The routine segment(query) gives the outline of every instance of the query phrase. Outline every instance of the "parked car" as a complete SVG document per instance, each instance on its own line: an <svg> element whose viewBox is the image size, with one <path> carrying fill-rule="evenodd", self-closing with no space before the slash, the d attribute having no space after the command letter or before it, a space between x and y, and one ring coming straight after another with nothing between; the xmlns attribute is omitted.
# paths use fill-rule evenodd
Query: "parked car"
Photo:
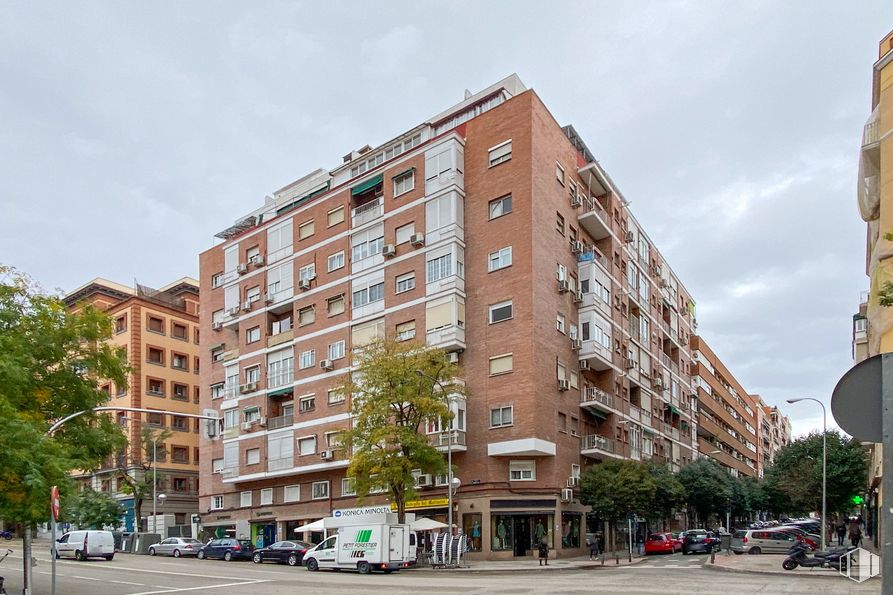
<svg viewBox="0 0 893 595"><path fill-rule="evenodd" d="M55 547L57 558L70 556L82 561L92 557L101 557L111 561L114 557L114 536L110 531L84 530L78 530L67 533L57 540Z"/></svg>
<svg viewBox="0 0 893 595"><path fill-rule="evenodd" d="M226 561L241 559L251 560L255 549L250 540L243 540L231 538L223 538L221 539L215 539L199 549L197 556L199 559L212 558L222 559Z"/></svg>
<svg viewBox="0 0 893 595"><path fill-rule="evenodd" d="M174 537L165 539L160 542L149 547L148 553L153 556L158 555L170 555L174 557L187 556L195 556L202 547L202 543L198 539Z"/></svg>
<svg viewBox="0 0 893 595"><path fill-rule="evenodd" d="M695 529L684 532L682 551L683 555L698 552L709 553L720 550L720 540L703 529Z"/></svg>
<svg viewBox="0 0 893 595"><path fill-rule="evenodd" d="M645 555L657 553L667 553L672 554L681 549L677 543L672 537L670 533L653 533L648 536L645 542L644 551Z"/></svg>
<svg viewBox="0 0 893 595"><path fill-rule="evenodd" d="M300 541L282 541L274 543L267 547L255 549L252 559L254 563L259 564L263 562L273 561L279 563L286 563L291 566L298 566L302 565L304 554L313 547L313 544Z"/></svg>
<svg viewBox="0 0 893 595"><path fill-rule="evenodd" d="M779 530L783 530L792 533L797 537L806 542L808 546L814 550L819 548L821 541L820 535L814 534L805 530L802 526L796 526L784 525L777 528Z"/></svg>
<svg viewBox="0 0 893 595"><path fill-rule="evenodd" d="M795 533L781 528L737 531L732 537L731 548L733 552L740 555L746 552L750 554L773 553L786 553L797 540Z"/></svg>
<svg viewBox="0 0 893 595"><path fill-rule="evenodd" d="M669 534L675 543L678 551L681 551L684 539L684 532L674 532Z"/></svg>

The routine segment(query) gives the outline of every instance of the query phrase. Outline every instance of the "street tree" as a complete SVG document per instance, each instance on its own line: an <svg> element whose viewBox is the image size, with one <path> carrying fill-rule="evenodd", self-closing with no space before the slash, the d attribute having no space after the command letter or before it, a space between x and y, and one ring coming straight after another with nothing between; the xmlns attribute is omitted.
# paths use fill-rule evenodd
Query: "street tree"
<svg viewBox="0 0 893 595"><path fill-rule="evenodd" d="M685 489L666 463L651 462L646 465L654 481L655 489L654 494L647 508L646 514L651 523L663 523L673 515L674 510L683 505L685 501Z"/></svg>
<svg viewBox="0 0 893 595"><path fill-rule="evenodd" d="M64 520L80 528L91 528L102 529L106 527L116 528L120 525L125 514L123 506L116 500L108 494L103 492L98 492L88 488L68 500L68 504L64 507Z"/></svg>
<svg viewBox="0 0 893 595"><path fill-rule="evenodd" d="M347 474L353 482L357 496L362 499L372 491L386 490L397 509L399 521L404 523L406 502L416 496L414 472L442 474L446 467L443 454L430 441L425 431L430 423L444 429L450 426L453 416L449 407L449 395L464 395L464 387L453 382L458 370L444 351L413 341L397 341L392 338L379 338L352 351L354 370L338 388L351 398L352 427L340 434L341 445L351 458Z"/></svg>
<svg viewBox="0 0 893 595"><path fill-rule="evenodd" d="M636 461L611 459L597 465L593 465L585 469L581 477L581 502L592 507L592 512L612 522L631 514L646 515L652 507L657 487L655 477L646 464Z"/></svg>
<svg viewBox="0 0 893 595"><path fill-rule="evenodd" d="M100 389L99 378L122 386L126 384L127 365L120 353L105 341L112 336L113 326L109 316L86 304L71 312L58 296L48 295L37 287L29 278L10 267L0 265L0 450L3 454L3 463L0 467L0 518L27 524L46 521L49 517L49 492L52 485L58 485L64 498L70 490L70 473L73 469L90 470L97 468L104 458L124 444L124 438L118 427L105 415L88 414L71 420L50 437L45 435L50 425L66 415L106 404L110 396Z"/></svg>
<svg viewBox="0 0 893 595"><path fill-rule="evenodd" d="M685 466L678 472L677 477L685 489L685 496L688 507L694 511L701 522L707 523L711 514L723 515L732 496L732 480L729 474L721 465L709 458L701 457Z"/></svg>
<svg viewBox="0 0 893 595"><path fill-rule="evenodd" d="M122 492L133 496L134 518L137 525L141 524L143 503L147 500L151 501L156 479L155 475L154 460L165 460L168 454L164 442L173 435L170 430L159 430L143 426L140 430L140 439L138 448L132 454L132 459L129 464L117 468L117 477L122 480L121 488Z"/></svg>
<svg viewBox="0 0 893 595"><path fill-rule="evenodd" d="M779 511L794 514L821 511L822 483L822 432L813 432L806 436L795 440L778 451L772 465L766 473L766 482L783 509ZM852 496L864 492L867 480L868 466L868 455L859 442L836 431L828 431L826 435L827 441L827 508L829 512L848 512Z"/></svg>

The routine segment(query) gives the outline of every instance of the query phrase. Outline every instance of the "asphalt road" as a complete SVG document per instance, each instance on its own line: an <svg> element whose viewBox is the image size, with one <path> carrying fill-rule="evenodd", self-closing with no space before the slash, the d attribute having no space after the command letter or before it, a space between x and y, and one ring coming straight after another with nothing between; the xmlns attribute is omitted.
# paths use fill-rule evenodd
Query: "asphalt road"
<svg viewBox="0 0 893 595"><path fill-rule="evenodd" d="M595 566L582 570L566 570L511 572L483 572L411 570L388 575L376 574L365 576L350 572L320 571L312 574L304 569L271 564L255 565L250 562L233 562L127 555L119 554L110 562L102 560L83 562L60 560L57 566L57 594L62 595L143 595L167 593L215 592L274 595L306 591L318 595L341 593L359 593L373 588L385 593L413 593L432 592L472 594L477 593L519 594L524 593L652 593L664 595L674 593L801 593L812 595L824 593L880 593L880 583L876 581L861 585L840 579L775 576L718 572L703 568L708 556L659 556L628 567ZM22 593L22 560L18 550L0 566L9 594ZM49 594L50 578L49 555L38 552L34 595Z"/></svg>

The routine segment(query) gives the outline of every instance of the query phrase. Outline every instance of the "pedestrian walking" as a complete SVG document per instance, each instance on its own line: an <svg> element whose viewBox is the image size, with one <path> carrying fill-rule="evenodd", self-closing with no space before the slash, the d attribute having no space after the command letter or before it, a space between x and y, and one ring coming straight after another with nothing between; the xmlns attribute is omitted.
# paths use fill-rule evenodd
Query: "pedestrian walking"
<svg viewBox="0 0 893 595"><path fill-rule="evenodd" d="M598 557L599 553L598 543L597 539L593 536L592 538L587 539L587 543L589 550L589 559L593 560Z"/></svg>
<svg viewBox="0 0 893 595"><path fill-rule="evenodd" d="M549 550L548 545L546 539L542 539L539 544L538 548L539 554L539 558L540 566L548 565L548 560Z"/></svg>
<svg viewBox="0 0 893 595"><path fill-rule="evenodd" d="M862 532L858 522L855 521L850 523L849 533L849 537L851 541L852 547L859 547L862 539Z"/></svg>
<svg viewBox="0 0 893 595"><path fill-rule="evenodd" d="M836 528L837 539L838 541L838 546L843 546L844 542L847 532L847 528L845 523L843 519L840 519Z"/></svg>

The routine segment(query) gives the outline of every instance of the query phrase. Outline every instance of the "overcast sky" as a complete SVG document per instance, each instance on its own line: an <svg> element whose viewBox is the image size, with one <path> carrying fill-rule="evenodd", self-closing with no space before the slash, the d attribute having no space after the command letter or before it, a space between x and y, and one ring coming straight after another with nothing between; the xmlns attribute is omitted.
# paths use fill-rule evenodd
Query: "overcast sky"
<svg viewBox="0 0 893 595"><path fill-rule="evenodd" d="M185 275L197 276L197 254L212 245L214 234L262 203L263 196L318 167L334 167L350 149L382 143L462 99L465 88L476 91L515 71L542 97L560 123L572 123L630 201L634 213L697 301L699 330L747 390L785 408L797 434L822 425L816 406L784 404L786 397L813 396L828 400L838 378L851 364L851 317L868 282L864 274L865 229L856 212L855 187L861 129L870 111L871 70L881 37L893 27L893 4L889 0L748 2L481 2L10 2L0 5L0 261L29 273L45 287L69 290L97 276L158 286Z"/></svg>

